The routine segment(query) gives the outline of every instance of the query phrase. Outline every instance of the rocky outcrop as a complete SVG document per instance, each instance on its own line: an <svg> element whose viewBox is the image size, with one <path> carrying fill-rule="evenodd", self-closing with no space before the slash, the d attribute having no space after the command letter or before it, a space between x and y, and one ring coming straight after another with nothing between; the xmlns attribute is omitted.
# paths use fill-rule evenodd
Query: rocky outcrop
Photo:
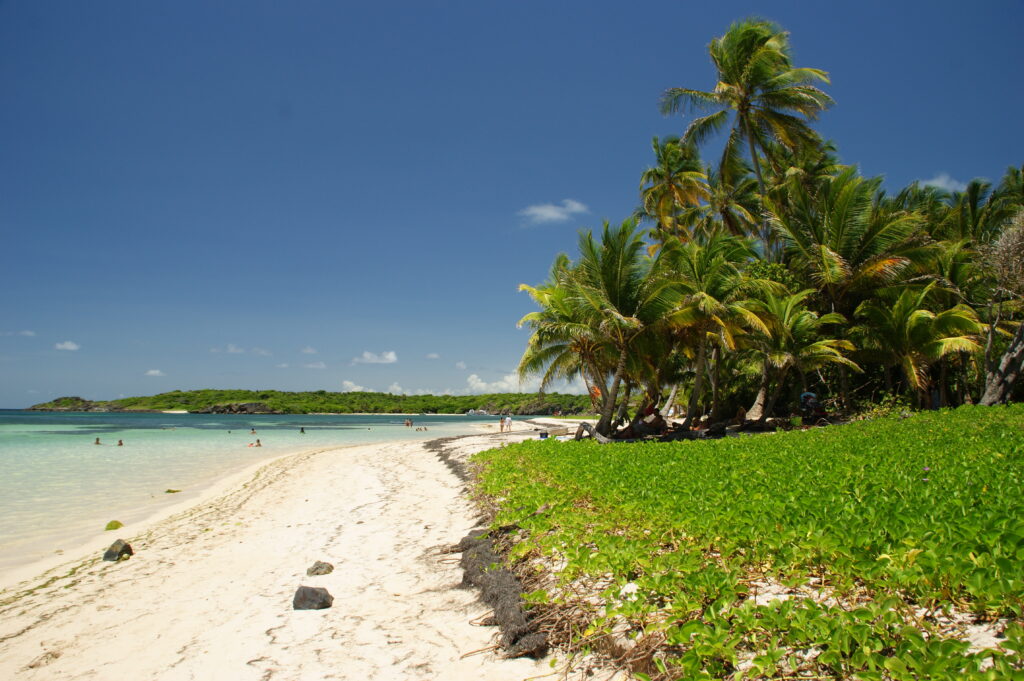
<svg viewBox="0 0 1024 681"><path fill-rule="evenodd" d="M214 405L193 411L190 413L209 414L280 414L284 412L272 409L262 402L252 402L248 403L234 403Z"/></svg>
<svg viewBox="0 0 1024 681"><path fill-rule="evenodd" d="M298 610L323 609L330 608L333 603L333 598L325 588L319 587L300 586L296 592L293 599L293 609Z"/></svg>

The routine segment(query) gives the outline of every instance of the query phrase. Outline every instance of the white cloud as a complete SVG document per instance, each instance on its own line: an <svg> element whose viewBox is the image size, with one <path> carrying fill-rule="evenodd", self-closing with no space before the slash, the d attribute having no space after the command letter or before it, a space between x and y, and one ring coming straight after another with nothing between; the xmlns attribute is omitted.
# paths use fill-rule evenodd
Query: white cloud
<svg viewBox="0 0 1024 681"><path fill-rule="evenodd" d="M306 354L317 354L317 350L314 348L310 346L306 346L300 350L301 353Z"/></svg>
<svg viewBox="0 0 1024 681"><path fill-rule="evenodd" d="M379 354L366 351L364 351L361 356L352 360L352 364L389 364L397 362L397 354L393 351L386 351Z"/></svg>
<svg viewBox="0 0 1024 681"><path fill-rule="evenodd" d="M466 363L462 361L459 361L455 363L455 367L464 371L467 367Z"/></svg>
<svg viewBox="0 0 1024 681"><path fill-rule="evenodd" d="M150 369L145 372L145 376L161 377L165 376L164 372L158 369Z"/></svg>
<svg viewBox="0 0 1024 681"><path fill-rule="evenodd" d="M533 224L568 221L573 215L590 212L587 206L580 202L572 199L564 199L559 206L553 203L532 205L522 210L518 214L524 217Z"/></svg>
<svg viewBox="0 0 1024 681"><path fill-rule="evenodd" d="M361 392L366 391L364 387L353 382L348 380L342 380L342 392Z"/></svg>
<svg viewBox="0 0 1024 681"><path fill-rule="evenodd" d="M402 394L405 392L401 386L396 382L390 385L387 389L387 392L393 394Z"/></svg>
<svg viewBox="0 0 1024 681"><path fill-rule="evenodd" d="M942 172L937 175L933 178L926 180L921 180L921 184L936 187L951 192L961 192L966 189L967 184L959 181L950 176L948 173Z"/></svg>
<svg viewBox="0 0 1024 681"><path fill-rule="evenodd" d="M265 349L261 348L254 348L250 351L255 355L260 356L271 356L272 353Z"/></svg>
<svg viewBox="0 0 1024 681"><path fill-rule="evenodd" d="M510 373L492 382L483 381L477 374L471 374L467 379L468 388L465 392L469 394L504 393L511 392L528 393L537 392L540 387L541 380L539 376L531 377L521 382L517 373ZM579 379L571 383L560 382L547 388L545 392L556 392L572 394L586 394L586 385Z"/></svg>
<svg viewBox="0 0 1024 681"><path fill-rule="evenodd" d="M55 344L55 349L59 350L70 351L76 351L80 349L80 345L72 341L69 340Z"/></svg>
<svg viewBox="0 0 1024 681"><path fill-rule="evenodd" d="M471 374L467 379L468 391L472 394L515 392L533 392L539 389L540 378L529 378L525 383L521 383L517 374L511 373L493 382L485 382L476 374Z"/></svg>
<svg viewBox="0 0 1024 681"><path fill-rule="evenodd" d="M289 368L290 365L287 363L281 363L274 366L277 368L282 368L280 369Z"/></svg>
<svg viewBox="0 0 1024 681"><path fill-rule="evenodd" d="M326 369L327 365L321 361L310 363L301 365L305 368L310 369Z"/></svg>
<svg viewBox="0 0 1024 681"><path fill-rule="evenodd" d="M226 350L227 353L232 354L241 354L245 353L245 349L240 347L233 344L228 344Z"/></svg>
<svg viewBox="0 0 1024 681"><path fill-rule="evenodd" d="M430 353L426 355L426 358L429 359L435 360L440 358L440 355L437 353Z"/></svg>

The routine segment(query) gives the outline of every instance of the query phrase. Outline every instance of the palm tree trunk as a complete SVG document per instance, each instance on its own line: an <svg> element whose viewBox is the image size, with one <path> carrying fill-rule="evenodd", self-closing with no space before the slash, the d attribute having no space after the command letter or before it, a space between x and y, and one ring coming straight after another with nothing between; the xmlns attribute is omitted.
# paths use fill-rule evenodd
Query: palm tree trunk
<svg viewBox="0 0 1024 681"><path fill-rule="evenodd" d="M788 367L784 367L779 371L776 382L775 387L772 391L760 420L765 420L773 411L776 403L782 391L788 371Z"/></svg>
<svg viewBox="0 0 1024 681"><path fill-rule="evenodd" d="M1007 402L1011 396L1014 386L1024 370L1024 323L1018 327L1012 340L1001 358L997 367L987 372L985 390L979 404L989 406Z"/></svg>
<svg viewBox="0 0 1024 681"><path fill-rule="evenodd" d="M702 339L699 344L698 351L694 385L689 401L686 418L684 422L684 428L690 427L695 416L699 397L703 387L703 382L706 360L706 350L705 341Z"/></svg>
<svg viewBox="0 0 1024 681"><path fill-rule="evenodd" d="M761 200L761 237L764 250L764 258L770 262L774 260L770 248L767 218L766 203L766 189L760 165L760 162L756 152L756 146L752 131L748 121L744 117L743 124L751 154L752 163L758 183Z"/></svg>
<svg viewBox="0 0 1024 681"><path fill-rule="evenodd" d="M611 386L605 396L602 412L598 423L596 427L597 432L605 436L609 435L613 412L615 406L618 389L624 373L627 357L627 349L622 347Z"/></svg>
<svg viewBox="0 0 1024 681"><path fill-rule="evenodd" d="M666 419L670 418L670 412L674 405L679 388L679 383L677 382L673 384L667 400L661 408L661 411Z"/></svg>
<svg viewBox="0 0 1024 681"><path fill-rule="evenodd" d="M613 429L622 423L628 415L627 413L628 405L632 390L632 384L627 380L623 393L623 397L616 412L616 416L612 428Z"/></svg>
<svg viewBox="0 0 1024 681"><path fill-rule="evenodd" d="M766 409L771 381L769 364L766 359L763 369L761 381L757 395L753 404L747 412L746 416L747 420L754 421L763 421L767 413Z"/></svg>
<svg viewBox="0 0 1024 681"><path fill-rule="evenodd" d="M717 423L720 418L720 367L722 360L722 354L720 349L717 345L713 350L711 364L710 379L712 390L712 403L709 421L711 423Z"/></svg>

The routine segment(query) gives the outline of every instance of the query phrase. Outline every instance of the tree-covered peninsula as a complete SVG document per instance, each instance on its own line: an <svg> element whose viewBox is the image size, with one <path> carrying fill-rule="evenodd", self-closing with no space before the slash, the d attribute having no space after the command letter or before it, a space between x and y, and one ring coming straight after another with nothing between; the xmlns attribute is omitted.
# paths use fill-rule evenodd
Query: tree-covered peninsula
<svg viewBox="0 0 1024 681"><path fill-rule="evenodd" d="M590 408L590 400L586 396L551 393L504 393L480 395L407 395L373 392L335 392L321 391L301 392L205 389L186 391L174 391L151 396L131 397L106 401L92 401L77 397L62 397L28 408L40 411L183 411L199 413L419 413L463 414L472 410L523 415L552 414L558 412L569 414L580 413Z"/></svg>

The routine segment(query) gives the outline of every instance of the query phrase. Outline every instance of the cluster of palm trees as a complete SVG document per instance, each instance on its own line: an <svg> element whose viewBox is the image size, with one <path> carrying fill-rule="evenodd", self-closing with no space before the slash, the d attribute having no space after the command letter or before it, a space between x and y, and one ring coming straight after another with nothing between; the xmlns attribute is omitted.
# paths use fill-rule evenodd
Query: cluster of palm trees
<svg viewBox="0 0 1024 681"><path fill-rule="evenodd" d="M544 386L558 379L584 380L600 414L598 431L607 435L631 404L667 408L685 400L687 423L703 415L717 422L742 406L748 419L762 419L783 408L782 396L812 388L828 394L842 407L878 398L881 393L903 394L920 406L1010 400L1024 353L1024 286L992 264L1024 262L1024 238L1007 238L1024 230L1024 168L1011 167L997 185L975 179L963 191L951 192L915 183L893 196L884 192L880 178L867 178L837 161L834 146L819 137L810 124L833 100L818 86L829 82L826 72L792 65L788 34L770 22L750 18L734 24L708 48L719 79L712 91L671 87L660 100L663 112L695 115L680 138L654 139L655 164L641 175L639 209L619 226L605 223L600 235L581 233L577 260L559 255L545 284L523 287L540 307L521 321L533 330L519 367L520 375L542 374ZM700 152L717 132L724 140L716 163L705 162Z"/></svg>

